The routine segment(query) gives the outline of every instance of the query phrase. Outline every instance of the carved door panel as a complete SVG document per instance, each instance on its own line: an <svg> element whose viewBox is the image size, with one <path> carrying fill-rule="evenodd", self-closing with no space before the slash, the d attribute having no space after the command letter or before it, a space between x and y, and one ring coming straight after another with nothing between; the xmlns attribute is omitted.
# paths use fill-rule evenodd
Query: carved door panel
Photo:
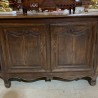
<svg viewBox="0 0 98 98"><path fill-rule="evenodd" d="M13 26L12 25L3 27L2 32L2 36L3 36L2 40L2 44L4 52L4 56L6 69L7 70L10 72L23 72L21 71L26 72L26 71L28 72L32 71L33 72L43 72L47 71L49 67L48 68L47 57L46 49L47 37L47 26L46 26L43 24L31 25L33 24L21 25L17 24Z"/></svg>
<svg viewBox="0 0 98 98"><path fill-rule="evenodd" d="M96 27L94 23L70 23L68 24L55 24L51 25L51 61L52 71L69 71L67 70L74 71L79 70L83 71L85 70L89 70L93 69L93 63L94 51L95 43L96 37L95 39L96 31L95 32L96 28Z"/></svg>

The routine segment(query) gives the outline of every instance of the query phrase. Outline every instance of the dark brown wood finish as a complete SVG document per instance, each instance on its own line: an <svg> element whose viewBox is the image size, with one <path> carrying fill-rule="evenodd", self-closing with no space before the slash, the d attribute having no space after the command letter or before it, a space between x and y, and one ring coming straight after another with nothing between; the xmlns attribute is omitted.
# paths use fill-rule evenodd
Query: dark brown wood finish
<svg viewBox="0 0 98 98"><path fill-rule="evenodd" d="M13 79L21 80L30 81L45 77L47 80L51 80L53 78L61 78L63 79L72 80L80 78L89 77L91 85L95 85L96 84L96 80L98 69L97 65L98 57L98 42L97 35L98 37L98 32L97 28L98 24L97 22L98 20L97 16L88 16L90 15L84 16L58 16L26 16L19 15L17 16L3 16L5 17L0 16L0 55L1 59L0 63L0 69L1 67L0 74L1 78L3 79L6 87L10 87L12 78Z"/></svg>
<svg viewBox="0 0 98 98"><path fill-rule="evenodd" d="M96 32L95 24L88 22L89 23L82 22L84 23L80 22L82 23L73 23L63 24L59 24L51 25L51 33L52 31L51 38L51 62L53 66L52 66L55 72L56 71L62 71L69 70L73 69L72 70L77 68L78 71L78 69L81 70L88 70L92 69L93 65L92 67L93 61L93 51L94 51L93 47L95 47L95 42L94 37L96 33L95 30Z"/></svg>
<svg viewBox="0 0 98 98"><path fill-rule="evenodd" d="M9 25L3 26L2 35L3 39L2 37L2 46L4 47L2 47L5 52L5 57L3 58L7 61L6 63L7 67L6 65L6 71L9 72L21 72L23 70L28 69L28 73L29 71L30 70L36 72L38 72L39 69L39 72L46 72L48 69L49 68L47 62L47 46L46 48L47 42L47 35L48 29L47 25L43 24L36 24L38 25L30 24L14 24L16 25L11 24Z"/></svg>

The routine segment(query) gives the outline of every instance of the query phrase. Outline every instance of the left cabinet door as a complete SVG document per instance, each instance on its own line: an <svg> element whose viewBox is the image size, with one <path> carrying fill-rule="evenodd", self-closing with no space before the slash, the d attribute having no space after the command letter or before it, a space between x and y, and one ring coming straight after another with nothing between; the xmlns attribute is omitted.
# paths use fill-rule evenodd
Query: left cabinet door
<svg viewBox="0 0 98 98"><path fill-rule="evenodd" d="M47 49L47 37L48 27L46 25L42 24L25 24L27 25L17 24L14 25L10 24L12 25L2 27L2 44L5 66L5 70L8 72L46 72L48 70L49 66L47 60L48 59L46 51Z"/></svg>

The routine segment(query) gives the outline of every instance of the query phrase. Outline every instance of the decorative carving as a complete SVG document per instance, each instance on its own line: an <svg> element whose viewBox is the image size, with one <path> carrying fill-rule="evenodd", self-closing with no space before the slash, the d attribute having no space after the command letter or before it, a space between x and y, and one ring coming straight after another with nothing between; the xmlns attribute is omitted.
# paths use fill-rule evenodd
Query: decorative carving
<svg viewBox="0 0 98 98"><path fill-rule="evenodd" d="M46 80L50 80L54 77L56 77L69 80L79 79L84 77L88 77L92 78L91 83L93 86L96 82L95 74L96 75L97 74L96 69L97 71L97 65L98 65L96 61L98 59L97 55L98 55L97 43L96 43L98 39L97 35L97 20L98 20L97 16L92 17L90 16L83 16L79 17L75 16L68 16L62 17L64 16L48 17L44 16L40 17L39 18L34 16L35 17L26 16L28 17L20 16L11 16L14 18L9 18L9 16L5 18L1 16L0 23L1 21L0 32L0 44L2 51L1 50L2 56L1 55L2 65L2 70L0 73L0 77L5 80L5 85L6 87L10 87L11 83L10 84L11 79L24 80L29 81L38 79L43 77L48 79ZM70 33L70 35L64 33L68 32ZM19 35L17 34L19 31ZM75 32L75 34L72 33ZM72 26L72 31L71 29Z"/></svg>
<svg viewBox="0 0 98 98"><path fill-rule="evenodd" d="M37 71L37 69L41 71L46 71L44 70L44 66L46 63L46 33L45 35L46 31L46 27L42 24L43 25L38 25L29 27L27 26L28 27L24 28L24 30L22 26L18 27L19 26L14 27L10 27L6 29L4 27L4 30L6 45L5 47L7 48L6 52L7 52L9 56L8 55L9 63L9 69L12 70L18 69L20 68L24 70L27 68L30 70L31 70L31 68L35 70L36 69ZM44 29L41 29L42 28Z"/></svg>
<svg viewBox="0 0 98 98"><path fill-rule="evenodd" d="M89 25L88 27L85 25L80 26L82 25L79 26L79 25L74 26L76 25L66 25L67 28L66 29L62 28L62 32L58 32L57 34L59 34L63 35L61 34L65 35L63 34L67 35L65 34L73 36L78 36L85 35L87 32L88 31L90 30Z"/></svg>
<svg viewBox="0 0 98 98"><path fill-rule="evenodd" d="M74 68L74 67L79 69L81 68L90 69L91 67L91 60L88 58L91 51L90 48L91 50L92 44L90 43L92 40L92 33L95 34L92 31L92 29L93 25L92 27L89 23L84 24L86 23L82 23L78 24L64 24L52 25L51 29L52 35L51 34L52 41L52 45L51 43L52 51L51 53L52 57L52 64L54 68L54 71L61 71L65 69L66 71L66 68L70 68L68 69ZM89 56L92 58L92 55Z"/></svg>
<svg viewBox="0 0 98 98"><path fill-rule="evenodd" d="M39 32L38 32L31 30L25 30L25 35L27 35L35 37L39 36Z"/></svg>
<svg viewBox="0 0 98 98"><path fill-rule="evenodd" d="M69 26L69 30L67 31L70 31L65 33L75 36L80 36L86 34L84 33L88 33L86 32L90 29L84 25L83 25L81 29L81 26L75 25L77 26Z"/></svg>
<svg viewBox="0 0 98 98"><path fill-rule="evenodd" d="M23 31L25 30L18 31L17 29L17 31L13 30L15 31L8 30L4 31L8 33L6 34L16 37L22 36L25 35L23 36L27 35L34 36L35 37L39 35L39 33L35 31L27 30Z"/></svg>
<svg viewBox="0 0 98 98"><path fill-rule="evenodd" d="M6 88L10 88L11 84L11 81L6 79L5 78L4 83Z"/></svg>
<svg viewBox="0 0 98 98"><path fill-rule="evenodd" d="M16 30L13 31L9 30L5 30L6 33L10 36L10 35L14 37L18 37L22 36L24 31L20 30L22 31L14 31Z"/></svg>

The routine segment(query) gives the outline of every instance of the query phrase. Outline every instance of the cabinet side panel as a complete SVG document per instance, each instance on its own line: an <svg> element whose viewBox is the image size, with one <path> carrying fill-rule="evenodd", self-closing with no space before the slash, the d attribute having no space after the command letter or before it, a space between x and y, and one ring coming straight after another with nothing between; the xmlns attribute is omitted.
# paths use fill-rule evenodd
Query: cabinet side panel
<svg viewBox="0 0 98 98"><path fill-rule="evenodd" d="M70 23L66 24L57 24L51 25L51 61L52 67L54 67L53 69L57 70L61 70L61 71L65 69L66 71L67 69L68 68L73 69L77 68L75 69L82 69L82 68L86 70L86 69L90 69L89 70L93 67L93 50L94 52L93 48L95 45L95 39L94 37L96 33L95 30L95 25L88 23Z"/></svg>

